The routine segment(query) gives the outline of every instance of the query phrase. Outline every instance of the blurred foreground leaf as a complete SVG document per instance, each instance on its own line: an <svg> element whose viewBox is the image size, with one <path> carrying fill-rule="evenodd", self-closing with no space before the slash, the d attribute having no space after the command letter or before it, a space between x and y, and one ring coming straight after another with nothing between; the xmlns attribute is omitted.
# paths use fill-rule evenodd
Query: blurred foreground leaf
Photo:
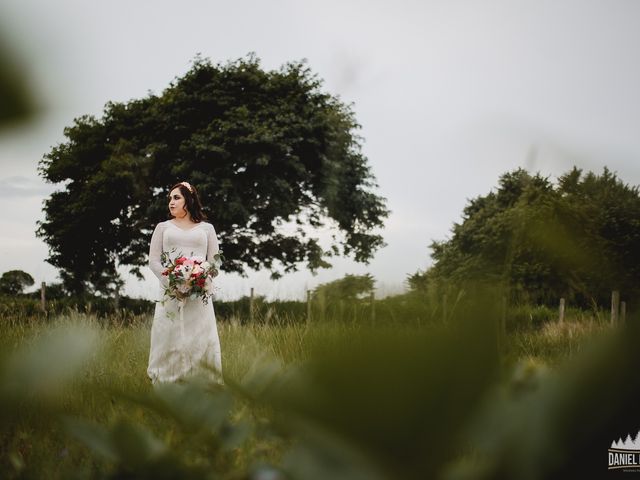
<svg viewBox="0 0 640 480"><path fill-rule="evenodd" d="M24 75L17 67L6 47L6 43L0 37L0 128L6 126L7 124L21 120L33 114L35 109L31 92L29 91L28 84Z"/></svg>
<svg viewBox="0 0 640 480"><path fill-rule="evenodd" d="M0 380L0 401L32 399L36 398L40 399L51 400L61 391L64 386L75 378L81 368L85 366L99 345L99 339L98 332L90 327L80 326L58 327L45 332L29 344L21 346L17 351L13 353L1 367Z"/></svg>
<svg viewBox="0 0 640 480"><path fill-rule="evenodd" d="M167 383L159 385L155 389L156 396L160 403L162 409L177 420L182 425L192 433L203 431L213 433L217 432L230 413L233 402L233 398L229 392L221 390L214 391L206 389L204 384L196 384L192 383L180 384Z"/></svg>
<svg viewBox="0 0 640 480"><path fill-rule="evenodd" d="M271 387L260 386L254 398L271 406L276 412L276 423L302 440L301 445L288 456L286 466L294 478L394 478L413 479L434 478L441 469L463 446L457 447L463 427L475 412L481 398L497 378L498 368L493 310L483 302L475 305L486 307L478 309L461 308L459 317L452 326L438 330L401 330L381 329L361 334L354 338L332 339L332 345L317 351L308 364L278 377L273 375L272 366L267 365L265 377L271 379ZM260 384L253 378L244 385L255 386Z"/></svg>
<svg viewBox="0 0 640 480"><path fill-rule="evenodd" d="M188 466L180 457L179 452L172 451L166 444L157 438L148 429L127 420L121 419L108 429L92 422L76 418L68 417L63 420L64 425L68 432L90 448L101 457L110 462L113 466L110 473L105 471L104 478L167 479L171 478L192 479L201 479L210 478L202 466Z"/></svg>
<svg viewBox="0 0 640 480"><path fill-rule="evenodd" d="M613 441L630 434L633 438L640 429L640 378L636 373L640 365L640 350L637 345L640 334L640 323L635 319L623 327L597 340L577 358L557 371L541 375L535 388L520 393L505 385L499 386L487 399L483 410L471 427L473 445L481 455L483 472L473 470L464 475L454 474L447 478L532 479L600 478L607 476L607 450Z"/></svg>

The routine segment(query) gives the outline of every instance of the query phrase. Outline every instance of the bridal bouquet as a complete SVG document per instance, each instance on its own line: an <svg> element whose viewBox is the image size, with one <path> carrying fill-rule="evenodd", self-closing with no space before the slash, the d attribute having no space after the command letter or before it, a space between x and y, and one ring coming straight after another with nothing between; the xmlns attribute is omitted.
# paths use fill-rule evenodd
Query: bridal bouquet
<svg viewBox="0 0 640 480"><path fill-rule="evenodd" d="M215 255L211 262L205 260L203 257L178 255L173 260L168 252L163 252L161 256L161 262L164 269L162 275L168 277L168 284L164 290L164 296L169 299L173 299L184 305L187 299L192 299L201 298L205 305L214 293L213 278L217 276L219 272L219 268L222 262L222 257L221 252Z"/></svg>

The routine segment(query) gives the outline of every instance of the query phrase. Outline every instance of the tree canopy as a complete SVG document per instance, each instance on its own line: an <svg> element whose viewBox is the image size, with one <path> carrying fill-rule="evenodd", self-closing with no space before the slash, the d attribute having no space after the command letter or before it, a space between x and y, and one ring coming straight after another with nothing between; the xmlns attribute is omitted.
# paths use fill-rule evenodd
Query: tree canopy
<svg viewBox="0 0 640 480"><path fill-rule="evenodd" d="M366 262L383 243L381 235L374 233L388 215L384 199L374 193L376 184L365 156L361 153L361 139L356 133L359 128L350 105L321 90L321 82L303 62L286 64L276 71L264 71L256 57L252 55L223 65L197 58L188 72L171 83L164 93L122 103L108 102L100 119L87 115L74 120L74 124L64 130L66 141L54 147L42 160L38 170L47 181L63 185L44 202L45 220L39 223L37 233L51 247L48 262L59 268L62 280L69 291L106 290L117 280L117 265L124 265L141 278L140 268L145 265L150 234L155 224L168 218L167 201L168 187L184 179L197 186L206 213L218 232L226 259L224 270L243 273L248 269L269 269L274 277L296 269L303 263L312 270L330 266L327 259L334 255L352 255L357 261ZM334 243L326 251L313 232L315 228L328 224L334 227Z"/></svg>
<svg viewBox="0 0 640 480"><path fill-rule="evenodd" d="M370 274L360 275L356 275L347 274L343 278L319 285L313 292L314 298L322 297L327 301L337 301L341 300L350 301L354 301L368 295L373 292L375 280Z"/></svg>
<svg viewBox="0 0 640 480"><path fill-rule="evenodd" d="M33 285L34 285L34 279L30 274L21 270L12 270L10 271L4 272L0 278L0 293L10 295L15 295L24 293L24 289Z"/></svg>
<svg viewBox="0 0 640 480"><path fill-rule="evenodd" d="M618 289L631 300L638 295L640 283L640 195L637 187L629 186L606 168L600 175L590 172L586 173L575 167L553 184L548 178L519 169L502 175L497 190L470 200L464 209L462 222L453 226L451 238L431 243L433 266L426 272L418 272L407 279L413 289L426 289L440 285L461 285L469 281L488 281L508 286L512 301L555 302L561 296L583 304L605 301L612 289Z"/></svg>

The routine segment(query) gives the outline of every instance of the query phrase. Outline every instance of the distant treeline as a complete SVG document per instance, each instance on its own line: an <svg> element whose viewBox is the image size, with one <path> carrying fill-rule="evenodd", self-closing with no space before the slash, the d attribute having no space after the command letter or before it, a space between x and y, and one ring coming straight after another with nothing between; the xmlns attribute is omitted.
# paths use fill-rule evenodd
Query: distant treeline
<svg viewBox="0 0 640 480"><path fill-rule="evenodd" d="M553 183L547 178L520 169L501 175L497 190L471 200L464 209L462 222L453 226L451 238L431 243L433 265L427 270L408 275L408 293L373 301L375 279L370 275L351 275L319 286L310 293L307 301L267 301L262 297L245 297L235 301L215 302L217 316L221 321L254 322L348 321L357 322L428 323L446 320L453 312L459 300L479 285L488 285L501 290L504 305L512 312L530 311L523 318L512 323L540 324L535 318L555 317L560 299L565 299L566 306L596 313L609 305L612 291L618 291L630 312L637 310L640 302L640 196L638 187L627 185L607 169L600 175L574 168ZM106 316L118 313L120 317L153 313L154 302L122 296L71 295L60 283L46 287L46 314L59 314L70 308ZM38 292L23 295L24 289L34 284L33 278L25 272L14 270L0 276L0 315L17 317L43 315Z"/></svg>
<svg viewBox="0 0 640 480"><path fill-rule="evenodd" d="M459 303L466 295L462 290L457 296L445 296L440 299L430 299L420 292L412 291L407 293L374 300L370 297L345 299L330 298L314 295L307 301L282 300L268 301L260 295L252 299L248 296L232 301L214 301L217 322L229 322L240 325L251 323L281 325L306 323L336 323L379 326L425 326L442 324L456 316ZM72 312L79 312L92 314L106 323L115 322L122 324L150 321L156 305L151 301L123 296L119 300L119 308L115 308L113 300L99 297L81 298L66 297L48 301L46 313L42 311L40 301L34 293L15 296L0 296L0 318L3 322L42 321ZM506 306L504 313L506 331L529 330L541 327L546 323L558 321L558 308L553 306L523 304ZM565 318L570 321L594 320L600 323L609 322L608 304L585 309L569 305Z"/></svg>
<svg viewBox="0 0 640 480"><path fill-rule="evenodd" d="M464 210L461 224L454 224L450 239L430 244L434 265L426 271L418 271L408 279L412 289L439 298L479 282L502 286L507 293L509 305L526 304L557 305L560 298L565 298L571 304L586 308L607 303L613 289L620 291L632 308L637 308L640 291L640 194L637 186L628 186L607 169L600 175L574 168L553 183L539 174L533 175L522 169L505 174L500 178L497 190L470 200Z"/></svg>

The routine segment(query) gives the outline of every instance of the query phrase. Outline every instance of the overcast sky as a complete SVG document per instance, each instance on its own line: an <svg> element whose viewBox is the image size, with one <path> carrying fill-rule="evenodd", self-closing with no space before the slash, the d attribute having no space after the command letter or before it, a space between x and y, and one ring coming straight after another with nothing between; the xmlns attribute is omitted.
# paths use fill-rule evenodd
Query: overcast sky
<svg viewBox="0 0 640 480"><path fill-rule="evenodd" d="M428 246L432 240L446 238L468 199L494 189L500 174L521 166L554 178L576 165L599 173L606 164L628 184L640 185L640 2L634 0L384 1L326 0L322 2L284 0L260 1L176 1L4 0L0 6L0 30L21 62L42 107L39 115L27 125L0 131L0 188L4 201L0 213L0 272L19 268L32 274L37 282L57 280L56 270L44 262L48 247L34 235L44 199L55 189L38 178L37 165L42 156L63 139L63 129L82 114L100 115L106 101L126 101L164 90L172 79L185 73L197 53L219 63L256 53L265 69L274 69L289 61L307 59L309 67L324 80L323 89L352 104L365 141L363 148L392 213L383 232L387 244L368 266L340 259L334 268L314 276L304 270L273 283L266 272L252 273L246 280L230 274L219 279L222 298L236 298L255 286L256 293L279 298L303 297L305 289L350 273L372 273L377 280L378 296L402 290L407 275L430 265ZM152 299L158 284L149 270L144 283L129 277L124 293Z"/></svg>

